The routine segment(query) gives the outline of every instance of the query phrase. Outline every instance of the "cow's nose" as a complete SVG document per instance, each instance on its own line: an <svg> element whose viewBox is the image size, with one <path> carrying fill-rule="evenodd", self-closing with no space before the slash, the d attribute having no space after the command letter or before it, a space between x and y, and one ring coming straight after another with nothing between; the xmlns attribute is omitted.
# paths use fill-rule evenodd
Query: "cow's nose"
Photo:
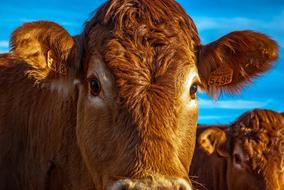
<svg viewBox="0 0 284 190"><path fill-rule="evenodd" d="M186 180L180 178L178 179L171 179L173 180L167 179L154 179L150 178L152 179L135 180L127 179L120 180L114 183L112 187L111 186L111 190L192 190L192 189Z"/></svg>

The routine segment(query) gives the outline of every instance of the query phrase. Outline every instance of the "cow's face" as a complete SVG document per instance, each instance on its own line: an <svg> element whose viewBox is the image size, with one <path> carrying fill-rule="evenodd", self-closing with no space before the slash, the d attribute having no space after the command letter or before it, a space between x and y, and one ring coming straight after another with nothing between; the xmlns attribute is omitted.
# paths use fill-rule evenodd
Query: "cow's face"
<svg viewBox="0 0 284 190"><path fill-rule="evenodd" d="M118 83L119 79L115 75L114 71L110 69L105 61L105 55L97 52L90 56L86 63L88 67L85 75L79 86L78 115L77 126L79 143L92 174L100 176L106 185L113 180L120 179L120 177L134 178L142 178L151 176L159 178L162 175L169 176L173 178L183 178L187 179L187 173L194 146L194 135L196 127L197 115L197 107L196 86L199 80L196 67L193 65L189 65L181 72L181 76L175 76L167 78L167 74L158 78L159 82L143 84L147 86L132 85L127 83L143 82L131 75L131 71L124 73L129 79L120 87ZM182 148L187 148L192 151L184 152ZM185 136L191 136L190 140ZM128 100L125 98L133 98Z"/></svg>
<svg viewBox="0 0 284 190"><path fill-rule="evenodd" d="M153 34L145 33L152 40L139 41L135 42L134 36L130 36L114 29L110 32L105 26L93 26L84 37L84 53L83 67L84 72L79 85L78 121L77 126L79 143L82 149L84 157L97 184L101 184L103 187L112 186L115 180L124 178L135 179L140 179L145 183L150 183L151 187L162 185L162 183L172 183L181 186L188 183L187 174L194 146L197 117L197 100L196 93L200 81L196 64L196 56L194 50L195 41L190 43L184 40L186 34L168 34L161 29ZM143 38L142 34L137 33L139 38ZM191 151L185 151L184 147ZM151 181L151 177L156 180ZM137 186L141 185L137 182Z"/></svg>
<svg viewBox="0 0 284 190"><path fill-rule="evenodd" d="M235 142L233 145L233 149L229 157L227 157L227 177L228 189L232 190L243 189L249 189L253 190L264 189L265 185L266 187L265 182L258 172L260 172L261 171L256 171L254 170L249 162L249 157L244 150L241 142Z"/></svg>
<svg viewBox="0 0 284 190"><path fill-rule="evenodd" d="M239 139L237 139L234 144L232 153L228 159L228 169L227 178L229 189L233 190L242 189L247 189L256 190L260 189L271 190L277 189L278 190L284 190L284 182L283 159L283 148L278 147L276 152L269 152L268 147L265 146L266 150L261 150L264 143L262 142L259 143L257 148L254 146L259 142L244 142ZM249 143L255 143L253 145ZM258 156L255 155L258 154Z"/></svg>
<svg viewBox="0 0 284 190"><path fill-rule="evenodd" d="M214 152L221 158L226 158L227 166L226 179L229 190L246 189L256 190L261 189L270 190L275 189L280 190L284 189L284 163L283 147L284 141L284 130L283 132L284 121L283 117L278 113L266 110L255 110L242 115L231 127L232 131L225 131L215 128L205 130L200 136L199 142L203 150L209 154Z"/></svg>
<svg viewBox="0 0 284 190"><path fill-rule="evenodd" d="M211 95L216 95L222 90L237 91L252 78L268 70L271 66L271 62L277 58L277 44L264 35L250 31L237 32L229 34L206 46L200 44L196 28L192 20L175 1L163 0L123 0L121 1L108 1L98 10L96 15L87 23L83 33L75 38L76 43L64 29L54 23L44 22L37 22L24 25L15 32L12 39L13 53L22 58L31 66L31 71L26 73L31 77L36 79L38 83L45 83L46 88L50 86L54 89L64 89L65 94L78 97L77 120L76 128L78 144L87 167L98 189L112 188L116 189L140 189L144 186L152 189L159 188L168 189L180 187L188 190L189 180L187 176L194 148L197 117L197 101L196 92L198 85Z"/></svg>

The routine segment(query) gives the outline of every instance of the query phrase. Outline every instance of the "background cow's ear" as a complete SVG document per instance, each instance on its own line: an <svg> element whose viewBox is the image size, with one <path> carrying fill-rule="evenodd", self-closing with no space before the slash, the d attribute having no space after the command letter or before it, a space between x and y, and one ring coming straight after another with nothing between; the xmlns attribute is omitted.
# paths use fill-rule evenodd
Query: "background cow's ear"
<svg viewBox="0 0 284 190"><path fill-rule="evenodd" d="M66 30L57 24L52 22L42 21L27 23L22 26L18 28L13 32L12 37L10 41L11 53L22 59L31 66L31 69L27 72L28 76L34 78L38 82L39 82L45 79L53 79L57 76L66 76L71 68L70 62L71 56L74 52L74 45L75 43L73 39Z"/></svg>
<svg viewBox="0 0 284 190"><path fill-rule="evenodd" d="M200 48L198 66L199 74L205 89L211 96L218 96L221 91L225 91L231 93L238 93L243 86L248 83L254 78L265 72L271 68L274 62L278 57L278 46L276 42L263 34L251 31L237 31L229 34L207 45Z"/></svg>
<svg viewBox="0 0 284 190"><path fill-rule="evenodd" d="M228 156L227 145L226 147L227 141L227 137L226 132L218 128L213 127L211 128L210 128L201 133L198 138L198 142L201 149L208 154L211 154L215 152L219 155L223 157L224 157Z"/></svg>

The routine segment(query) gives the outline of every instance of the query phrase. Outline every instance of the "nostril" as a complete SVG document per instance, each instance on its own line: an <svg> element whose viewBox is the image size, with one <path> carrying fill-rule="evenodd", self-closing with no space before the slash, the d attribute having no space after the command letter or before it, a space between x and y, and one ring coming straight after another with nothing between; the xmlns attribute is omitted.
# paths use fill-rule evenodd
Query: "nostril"
<svg viewBox="0 0 284 190"><path fill-rule="evenodd" d="M188 184L185 180L181 179L179 179L175 181L175 185L176 183L175 188L177 190L192 190L192 189L189 184L189 182Z"/></svg>
<svg viewBox="0 0 284 190"><path fill-rule="evenodd" d="M122 186L120 190L129 190L128 187L124 186L123 187Z"/></svg>
<svg viewBox="0 0 284 190"><path fill-rule="evenodd" d="M188 190L188 188L182 184L181 184L179 185L178 185L176 189L179 190Z"/></svg>
<svg viewBox="0 0 284 190"><path fill-rule="evenodd" d="M126 185L122 185L117 189L115 190L128 190L128 187Z"/></svg>
<svg viewBox="0 0 284 190"><path fill-rule="evenodd" d="M188 190L187 187L183 186L181 186L177 188L179 189L177 190Z"/></svg>
<svg viewBox="0 0 284 190"><path fill-rule="evenodd" d="M119 181L115 183L111 189L112 190L130 190L131 188L130 189L130 184L128 182L124 181Z"/></svg>

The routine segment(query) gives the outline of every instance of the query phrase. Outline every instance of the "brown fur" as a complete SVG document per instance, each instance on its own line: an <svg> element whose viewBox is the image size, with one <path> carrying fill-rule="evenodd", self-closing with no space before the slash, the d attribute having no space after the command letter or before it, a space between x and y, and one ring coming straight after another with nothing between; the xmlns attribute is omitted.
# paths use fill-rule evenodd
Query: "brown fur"
<svg viewBox="0 0 284 190"><path fill-rule="evenodd" d="M192 20L174 0L119 0L117 1L108 1L99 8L95 16L87 22L83 32L79 36L72 37L60 26L54 23L43 21L24 24L12 34L10 54L1 55L0 62L0 114L1 148L0 163L0 189L109 189L117 180L128 179L143 185L146 180L149 188L156 187L155 181L167 180L174 183L181 178L190 181L187 176L194 148L197 117L197 103L196 94L189 95L191 85L198 83L211 93L211 87L218 91L227 88L233 90L234 86L238 88L252 77L261 74L270 68L278 53L277 44L265 36L254 32L239 32L237 37L231 34L207 46L201 46L197 30ZM221 87L207 86L207 78L218 66L222 67L226 64L232 67L235 76L231 84ZM243 55L241 60L234 58L240 54L229 53L217 44L229 44L230 40L235 42L229 46L236 52L246 52L250 47L254 52L249 61ZM101 84L101 91L96 97L91 94L90 83L95 77ZM256 72L250 72L251 67L244 67L243 64L252 64ZM240 60L231 66L228 60ZM225 57L221 60L216 60L216 54ZM269 56L264 56L263 49L270 52ZM240 73L247 73L245 77L239 78ZM190 76L196 76L190 82ZM185 87L189 79L190 85ZM260 42L263 48L258 48Z"/></svg>
<svg viewBox="0 0 284 190"><path fill-rule="evenodd" d="M1 64L0 81L1 90L0 97L0 114L1 118L0 123L0 149L1 153L0 170L1 181L0 188L4 190L9 189L13 190L18 189L24 190L37 189L76 189L80 187L83 189L93 189L94 187L91 182L89 175L82 160L76 140L75 132L76 120L76 95L75 91L65 98L63 95L45 88L35 88L34 84L35 80L27 79L25 73L31 66L21 61L16 57L12 55L1 55L0 60ZM50 163L54 164L53 169L50 169ZM56 182L58 186L55 186Z"/></svg>
<svg viewBox="0 0 284 190"><path fill-rule="evenodd" d="M224 142L219 142L223 146L215 147L215 151L213 154L209 155L200 148L196 148L190 172L190 175L196 176L195 180L198 182L197 187L201 184L209 190L218 189L265 189L269 190L276 189L284 189L283 180L283 146L284 138L283 134L284 130L284 118L279 113L268 110L262 110L256 109L241 116L232 124L224 128L217 127L211 128L209 130L223 131L224 135L227 135L228 140ZM241 158L241 165L242 169L236 169L234 163L234 157L236 153L236 144L239 144L245 157ZM199 127L198 132L199 136L208 130L208 127ZM213 132L211 137L211 142L217 141L220 139ZM220 154L220 148L221 152L226 154Z"/></svg>
<svg viewBox="0 0 284 190"><path fill-rule="evenodd" d="M32 69L27 72L29 77L34 78L38 81L49 78L47 77L55 74L54 72L59 72L59 69L66 70L69 65L65 65L68 63L67 60L71 51L70 50L74 45L74 41L70 35L60 26L55 23L51 23L42 21L41 22L27 23L17 29L12 35L10 43L11 51L13 51L13 54L18 56L32 66ZM56 60L54 66L54 70L50 70L47 65L47 52L52 49L52 58Z"/></svg>
<svg viewBox="0 0 284 190"><path fill-rule="evenodd" d="M176 122L183 122L178 116L180 109L172 109L173 107L180 106L177 102L181 92L181 85L175 81L184 81L185 69L195 64L195 55L193 51L196 41L199 42L196 29L191 27L193 23L179 6L171 1L162 1L158 3L151 1L117 1L112 3L108 2L101 8L97 12L95 17L87 23L84 32L83 43L87 54L98 50L101 54L106 65L114 75L116 87L118 91L118 95L116 99L118 109L118 114L114 115L117 127L122 127L128 129L121 134L131 138L134 142L132 147L126 147L121 150L121 160L125 160L127 164L120 166L125 168L123 173L115 171L112 172L120 176L135 176L140 178L151 173L160 173L172 176L184 176L185 171L188 170L189 162L184 157L191 157L192 152L175 152L182 147L181 141L175 140L185 138L184 134L180 134ZM125 139L115 137L110 144L117 144L117 141L128 146L129 142L121 142ZM194 131L194 124L190 121L192 129L183 129L185 133L193 135ZM172 22L164 21L169 15L173 15L174 20ZM171 166L165 165L171 159L176 165ZM89 65L87 65L88 59L83 63L86 63L84 70L88 70ZM192 148L191 142L185 145ZM177 15L182 15L183 19L177 18ZM191 115L196 119L196 112ZM102 36L99 40L94 36ZM137 31L132 29L137 27ZM155 161L158 157L159 162ZM107 32L110 29L112 33ZM161 112L162 110L163 114L157 114ZM183 31L179 30L183 27ZM155 147L159 146L159 150ZM145 174L145 170L149 172ZM162 157L160 152L163 152Z"/></svg>
<svg viewBox="0 0 284 190"><path fill-rule="evenodd" d="M233 139L237 139L241 142L244 152L248 155L249 159L249 164L251 168L255 173L259 173L264 178L265 184L267 189L284 189L284 184L282 179L278 182L278 176L283 175L284 165L284 145L284 119L282 115L278 113L272 111L266 110L254 110L253 112L247 113L241 116L236 123L233 124L234 128L232 130Z"/></svg>

